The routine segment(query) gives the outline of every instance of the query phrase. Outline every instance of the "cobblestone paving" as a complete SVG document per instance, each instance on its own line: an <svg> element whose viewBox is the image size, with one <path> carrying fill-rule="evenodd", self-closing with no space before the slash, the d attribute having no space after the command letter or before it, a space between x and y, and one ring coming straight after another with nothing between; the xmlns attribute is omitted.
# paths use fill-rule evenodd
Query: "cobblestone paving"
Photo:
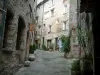
<svg viewBox="0 0 100 75"><path fill-rule="evenodd" d="M70 69L69 68L70 66L67 59L63 58L63 53L58 52L56 51L52 52L39 50L36 50L35 54L36 58L36 60L31 62L30 67L24 67L19 70L15 75L70 75Z"/></svg>

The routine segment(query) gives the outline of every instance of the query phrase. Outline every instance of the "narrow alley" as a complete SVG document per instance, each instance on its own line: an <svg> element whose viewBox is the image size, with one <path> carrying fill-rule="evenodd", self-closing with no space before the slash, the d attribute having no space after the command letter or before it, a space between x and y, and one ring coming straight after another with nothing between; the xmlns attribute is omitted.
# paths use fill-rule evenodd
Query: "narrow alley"
<svg viewBox="0 0 100 75"><path fill-rule="evenodd" d="M57 51L53 52L40 50L36 50L36 52L35 50L36 60L31 62L30 67L24 67L20 69L19 70L15 75L70 75L70 69L69 68L70 66L68 62L68 59L66 59L63 57L63 53L61 53Z"/></svg>
<svg viewBox="0 0 100 75"><path fill-rule="evenodd" d="M100 27L96 25L100 24L98 13L99 15L98 8L100 4L95 0L0 0L0 75L95 75L95 65L99 66L100 64L95 63L95 60L100 60L100 45L99 47L100 41Z"/></svg>

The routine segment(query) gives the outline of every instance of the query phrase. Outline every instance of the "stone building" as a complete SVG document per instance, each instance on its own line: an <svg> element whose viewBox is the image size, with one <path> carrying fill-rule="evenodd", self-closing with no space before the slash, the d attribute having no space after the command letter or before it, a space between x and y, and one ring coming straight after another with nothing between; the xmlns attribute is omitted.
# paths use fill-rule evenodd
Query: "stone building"
<svg viewBox="0 0 100 75"><path fill-rule="evenodd" d="M66 36L68 36L69 32L68 32L69 30L68 21L66 25L65 23L67 20L69 15L67 13L67 19L66 19L64 14L66 13L65 6L63 4L63 0L41 0L43 1L38 0L40 1L36 0L38 1L37 4L38 2L37 7L37 18L38 16L37 24L36 29L37 27L36 33L37 31L37 41L39 45L40 49L44 43L46 46L46 47L50 47L49 46L52 42L54 46L54 50L56 50L57 46L57 43L60 36L64 34ZM68 7L67 9L69 9ZM67 12L69 12L68 10Z"/></svg>
<svg viewBox="0 0 100 75"><path fill-rule="evenodd" d="M62 35L69 36L69 31L72 31L71 40L71 52L69 53L69 57L79 57L79 48L77 36L77 0L37 0L37 12L36 17L37 15L37 19L36 34L37 32L36 41L37 43L39 48L41 48L43 44L45 44L47 48L48 48L50 44L53 44L54 48L55 51L58 47L58 43L59 39Z"/></svg>
<svg viewBox="0 0 100 75"><path fill-rule="evenodd" d="M8 75L12 75L15 70L16 67L20 64L24 63L25 60L27 60L28 56L30 41L29 43L30 38L29 29L30 24L34 25L33 18L34 20L33 14L34 16L33 12L34 13L32 9L33 6L35 2L34 1L36 0L0 0L0 57L2 60L1 59L0 64L3 64L1 65L0 66L0 75L4 75L2 74L7 73ZM35 8L34 6L33 10Z"/></svg>

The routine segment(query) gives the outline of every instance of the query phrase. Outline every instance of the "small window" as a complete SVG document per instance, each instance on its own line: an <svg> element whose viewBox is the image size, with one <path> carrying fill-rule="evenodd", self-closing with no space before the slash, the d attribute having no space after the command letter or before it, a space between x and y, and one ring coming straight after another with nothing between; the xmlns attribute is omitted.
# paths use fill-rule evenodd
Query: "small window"
<svg viewBox="0 0 100 75"><path fill-rule="evenodd" d="M54 15L54 9L52 9L51 12L51 17L55 16Z"/></svg>
<svg viewBox="0 0 100 75"><path fill-rule="evenodd" d="M66 21L63 21L63 25L62 30L66 30Z"/></svg>
<svg viewBox="0 0 100 75"><path fill-rule="evenodd" d="M50 24L48 33L51 33L51 26Z"/></svg>
<svg viewBox="0 0 100 75"><path fill-rule="evenodd" d="M39 28L40 30L41 26L39 26Z"/></svg>
<svg viewBox="0 0 100 75"><path fill-rule="evenodd" d="M38 16L36 16L36 20L38 20Z"/></svg>

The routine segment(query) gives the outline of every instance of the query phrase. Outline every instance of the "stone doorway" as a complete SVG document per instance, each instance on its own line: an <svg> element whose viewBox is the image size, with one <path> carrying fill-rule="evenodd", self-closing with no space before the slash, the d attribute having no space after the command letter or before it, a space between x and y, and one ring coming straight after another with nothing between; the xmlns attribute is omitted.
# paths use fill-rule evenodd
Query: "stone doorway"
<svg viewBox="0 0 100 75"><path fill-rule="evenodd" d="M51 40L47 40L47 48L49 48L51 44Z"/></svg>
<svg viewBox="0 0 100 75"><path fill-rule="evenodd" d="M58 50L58 37L56 37L55 40L55 50Z"/></svg>

